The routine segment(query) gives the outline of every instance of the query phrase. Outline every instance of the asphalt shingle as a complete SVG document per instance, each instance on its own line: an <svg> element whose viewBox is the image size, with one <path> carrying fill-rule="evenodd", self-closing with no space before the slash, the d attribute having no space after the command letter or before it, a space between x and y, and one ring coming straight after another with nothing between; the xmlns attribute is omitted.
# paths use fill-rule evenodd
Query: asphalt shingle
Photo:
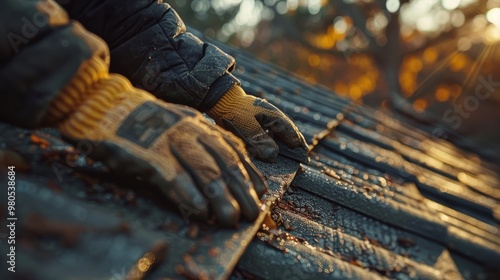
<svg viewBox="0 0 500 280"><path fill-rule="evenodd" d="M437 139L383 112L354 103L321 86L308 84L287 71L263 62L240 50L216 43L239 61L235 73L248 93L266 98L287 113L299 127L311 145L310 163L299 164L293 151L284 152L276 164L256 163L268 181L271 188L263 200L262 213L256 223L242 223L239 229L221 229L211 225L188 223L179 215L172 213L148 191L140 190L140 182L110 176L101 163L92 161L61 140L57 130L30 131L0 123L0 150L17 158L20 166L28 166L17 177L17 198L20 203L18 211L20 243L18 247L18 269L28 278L34 275L39 279L85 278L120 279L131 274L143 257L155 255L154 269L137 279L178 278L199 279L251 278L260 279L477 279L496 278L500 261L500 236L498 222L500 184L497 166L483 162L476 156L442 140Z"/></svg>

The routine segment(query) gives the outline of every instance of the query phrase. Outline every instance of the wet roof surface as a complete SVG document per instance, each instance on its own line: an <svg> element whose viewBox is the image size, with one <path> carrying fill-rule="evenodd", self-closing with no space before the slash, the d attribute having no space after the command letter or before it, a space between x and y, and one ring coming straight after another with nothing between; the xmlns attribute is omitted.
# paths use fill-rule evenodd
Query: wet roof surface
<svg viewBox="0 0 500 280"><path fill-rule="evenodd" d="M247 92L266 98L287 113L297 124L312 147L309 164L300 164L292 151L284 152L276 164L256 163L270 184L270 191L263 200L262 213L256 223L243 223L238 230L221 229L211 225L186 223L181 216L169 211L147 191L137 189L141 182L109 176L101 164L76 153L70 145L60 140L57 130L29 131L0 124L0 147L4 154L17 161L17 194L20 243L17 248L17 275L41 279L66 279L69 275L76 279L124 279L127 275L134 279L156 279L161 277L175 279L249 278L258 279L380 279L385 278L408 279L479 279L498 276L494 271L500 262L500 241L497 212L500 193L498 167L480 161L476 156L430 136L379 111L364 107L337 96L326 88L305 83L284 70L259 61L251 55L220 45L223 49L236 58L238 65L235 71ZM157 269L141 274L137 267L146 264ZM0 248L4 251L6 243L2 241Z"/></svg>
<svg viewBox="0 0 500 280"><path fill-rule="evenodd" d="M272 210L272 218L279 226L275 229L261 229L241 259L233 278L239 277L308 279L381 278L412 279L450 279L495 277L491 272L500 262L500 237L498 221L494 216L500 197L498 167L482 162L474 155L441 140L433 139L429 135L382 112L353 103L320 86L312 86L297 80L294 75L274 66L260 62L240 51L221 46L239 62L236 72L247 92L266 98L288 114L298 125L313 146L310 164L302 164L289 189Z"/></svg>

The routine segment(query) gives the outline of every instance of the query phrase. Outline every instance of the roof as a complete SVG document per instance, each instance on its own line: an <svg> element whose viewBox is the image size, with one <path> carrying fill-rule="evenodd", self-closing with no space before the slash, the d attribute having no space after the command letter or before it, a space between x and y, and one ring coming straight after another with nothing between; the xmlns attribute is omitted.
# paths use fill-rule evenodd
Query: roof
<svg viewBox="0 0 500 280"><path fill-rule="evenodd" d="M327 88L306 83L285 70L260 61L250 54L216 43L239 61L235 72L247 92L266 98L288 114L296 123L312 145L311 162L301 165L292 151L284 151L275 164L255 162L270 184L270 190L265 196L260 217L253 223L242 223L238 229L222 229L211 225L187 223L178 215L170 211L147 190L141 190L140 182L111 176L101 163L92 161L61 140L57 130L49 129L31 131L0 124L0 145L3 155L16 162L16 193L19 243L16 248L17 274L42 279L82 278L95 279L156 279L161 277L175 279L253 279L343 279L347 278L370 279L392 278L403 279L461 279L496 277L500 260L500 239L497 216L500 188L498 167L482 161L476 156L439 139L434 139L414 126L410 126L383 112L360 105L336 95ZM2 253L7 245L3 241L0 245ZM143 272L144 265L155 268Z"/></svg>
<svg viewBox="0 0 500 280"><path fill-rule="evenodd" d="M500 261L500 239L498 224L494 211L498 211L500 192L498 167L482 161L476 156L440 139L436 139L415 127L401 122L387 113L360 105L340 97L324 87L305 84L290 73L274 66L259 62L247 54L220 46L237 59L240 66L237 71L246 91L267 98L290 116L313 145L310 164L302 164L289 189L272 210L274 220L279 220L277 229L258 232L258 239L249 246L237 268L261 278L333 279L360 278L435 279L486 278Z"/></svg>

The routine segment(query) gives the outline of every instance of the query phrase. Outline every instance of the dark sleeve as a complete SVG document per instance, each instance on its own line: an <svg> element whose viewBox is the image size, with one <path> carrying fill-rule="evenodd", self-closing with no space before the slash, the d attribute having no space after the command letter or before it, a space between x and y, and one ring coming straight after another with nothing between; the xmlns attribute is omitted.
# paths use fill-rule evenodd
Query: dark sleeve
<svg viewBox="0 0 500 280"><path fill-rule="evenodd" d="M90 57L91 51L87 44L73 32L73 25L67 20L67 16L61 8L53 10L40 8L41 1L33 0L29 1L9 0L2 0L0 4L0 17L2 21L0 28L0 121L20 126L32 128L39 126L50 103L71 79L78 69L81 63ZM64 14L57 14L57 10ZM60 19L66 19L65 23Z"/></svg>
<svg viewBox="0 0 500 280"><path fill-rule="evenodd" d="M111 53L111 64L110 71L122 74L131 80L134 86L142 88L152 93L162 100L175 103L188 105L204 111L210 109L228 89L239 82L230 72L234 66L234 59L210 43L204 43L192 34L187 32L184 24L176 12L167 4L157 0L59 0L69 13L71 17L79 21L90 31L95 33L106 41L110 47Z"/></svg>

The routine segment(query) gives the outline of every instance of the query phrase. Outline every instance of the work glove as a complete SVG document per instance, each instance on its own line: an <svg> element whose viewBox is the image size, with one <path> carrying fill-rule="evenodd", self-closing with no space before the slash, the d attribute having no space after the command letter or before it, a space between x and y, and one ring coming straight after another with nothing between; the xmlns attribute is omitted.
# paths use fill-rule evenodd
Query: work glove
<svg viewBox="0 0 500 280"><path fill-rule="evenodd" d="M91 144L91 157L101 161L111 170L123 174L139 177L147 184L157 189L188 221L192 218L206 220L214 216L217 223L223 226L236 226L241 216L253 221L259 214L259 198L266 190L265 183L244 152L244 146L239 139L205 120L200 113L188 107L165 103L156 99L153 95L133 87L127 79L119 75L108 74L108 66L100 55L93 57L82 65L72 80L52 103L48 111L46 120L57 125L63 135L75 142L86 145Z"/></svg>
<svg viewBox="0 0 500 280"><path fill-rule="evenodd" d="M303 136L295 125L286 115L273 105L263 99L248 95L244 91L239 85L235 85L227 92L221 98L207 114L211 117L221 126L232 132L244 141L250 154L261 160L269 162L274 162L279 152L279 148L273 137L285 144L287 147L300 150L307 159L308 146Z"/></svg>

